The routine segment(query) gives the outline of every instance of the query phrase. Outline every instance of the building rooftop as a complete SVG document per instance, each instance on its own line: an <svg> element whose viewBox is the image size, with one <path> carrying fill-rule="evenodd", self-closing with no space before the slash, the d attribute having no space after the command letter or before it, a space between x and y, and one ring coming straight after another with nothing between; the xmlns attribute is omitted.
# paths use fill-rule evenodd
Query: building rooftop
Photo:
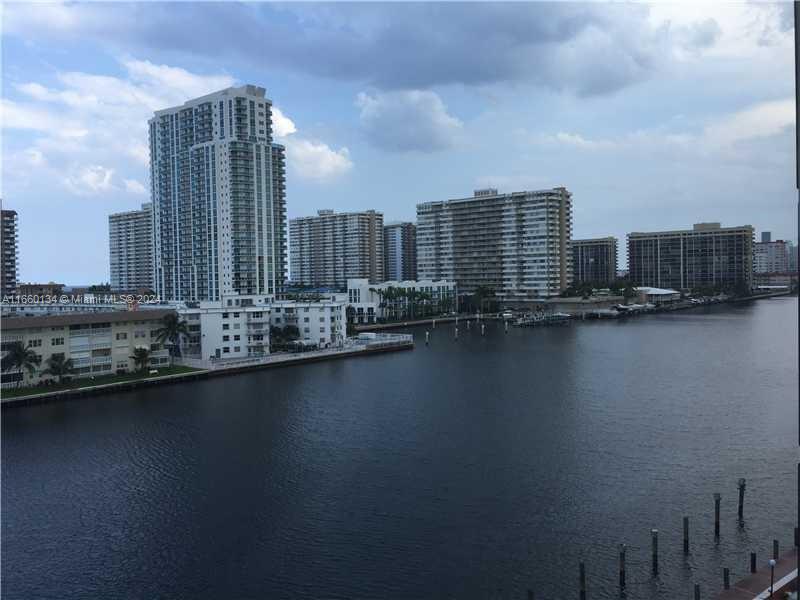
<svg viewBox="0 0 800 600"><path fill-rule="evenodd" d="M167 315L176 312L171 309L149 309L138 311L101 312L85 313L74 313L58 315L15 317L2 318L2 331L20 330L31 328L92 324L101 323L142 322L146 321L161 320Z"/></svg>
<svg viewBox="0 0 800 600"><path fill-rule="evenodd" d="M667 289L651 287L638 287L634 288L637 292L644 293L648 295L669 295L677 294L681 293L672 289Z"/></svg>
<svg viewBox="0 0 800 600"><path fill-rule="evenodd" d="M727 227L723 227L718 223L700 223L694 224L692 229L655 231L647 232L632 232L628 234L628 237L642 236L669 235L693 233L705 233L741 231L747 229L754 231L753 225L744 225Z"/></svg>

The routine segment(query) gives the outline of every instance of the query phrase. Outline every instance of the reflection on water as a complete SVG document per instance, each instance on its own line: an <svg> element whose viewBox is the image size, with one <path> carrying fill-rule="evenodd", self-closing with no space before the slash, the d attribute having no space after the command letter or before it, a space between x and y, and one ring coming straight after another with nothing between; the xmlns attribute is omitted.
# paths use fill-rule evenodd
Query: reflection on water
<svg viewBox="0 0 800 600"><path fill-rule="evenodd" d="M418 344L414 351L299 366L9 411L3 414L2 574L4 598L184 597L189 598L364 598L479 597L524 598L529 587L541 598L577 597L577 563L586 560L591 598L616 598L617 543L628 543L629 599L689 597L690 584L698 580L709 593L720 586L722 566L730 566L734 579L747 571L750 550L766 558L773 538L790 545L796 505L794 471L797 460L797 300L788 298L612 322L597 322L534 330L487 324L486 334L462 326L455 342L451 324L431 330L431 346L424 346L424 329L414 329ZM650 527L660 528L661 578L654 583L649 576ZM736 525L736 480L746 476L745 528ZM722 492L722 537L717 545L713 540L713 492ZM692 555L682 556L682 516L691 519Z"/></svg>

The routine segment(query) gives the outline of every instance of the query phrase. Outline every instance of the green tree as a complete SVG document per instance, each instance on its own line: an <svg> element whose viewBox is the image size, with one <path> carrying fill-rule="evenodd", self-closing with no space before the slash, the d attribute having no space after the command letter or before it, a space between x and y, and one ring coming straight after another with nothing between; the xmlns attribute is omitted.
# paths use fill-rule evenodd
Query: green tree
<svg viewBox="0 0 800 600"><path fill-rule="evenodd" d="M180 339L182 335L188 336L189 334L187 322L180 319L177 313L169 313L163 319L163 323L162 327L156 330L156 341L161 344L168 342L171 344L169 349L171 356L180 356Z"/></svg>
<svg viewBox="0 0 800 600"><path fill-rule="evenodd" d="M298 326L291 324L289 324L284 327L282 332L282 336L285 341L292 341L296 340L300 338L300 332Z"/></svg>
<svg viewBox="0 0 800 600"><path fill-rule="evenodd" d="M47 368L42 373L42 375L52 375L57 377L60 384L64 377L74 373L74 367L72 359L66 359L63 353L50 355L46 362Z"/></svg>
<svg viewBox="0 0 800 600"><path fill-rule="evenodd" d="M29 347L25 347L20 340L11 344L7 349L7 353L2 362L2 371L11 371L18 370L23 372L23 377L26 370L31 377L36 372L36 368L41 364L41 356L37 354ZM17 386L21 386L22 378L17 382Z"/></svg>
<svg viewBox="0 0 800 600"><path fill-rule="evenodd" d="M140 346L135 348L131 357L134 361L137 371L144 372L148 368L150 360L150 350L144 346Z"/></svg>

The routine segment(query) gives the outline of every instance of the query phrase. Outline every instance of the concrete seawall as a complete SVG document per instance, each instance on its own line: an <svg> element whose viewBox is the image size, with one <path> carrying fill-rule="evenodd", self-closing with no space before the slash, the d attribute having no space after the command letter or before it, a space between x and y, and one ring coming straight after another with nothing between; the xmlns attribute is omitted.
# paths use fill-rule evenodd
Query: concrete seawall
<svg viewBox="0 0 800 600"><path fill-rule="evenodd" d="M89 387L57 391L6 399L2 399L0 406L5 409L77 399L83 397L101 395L106 393L124 391L157 385L178 383L214 377L236 375L251 371L300 365L315 362L352 357L365 356L388 352L413 349L415 343L411 340L372 347L368 346L320 355L307 356L301 353L285 357L271 362L221 369L198 370L193 372L114 383L104 384Z"/></svg>

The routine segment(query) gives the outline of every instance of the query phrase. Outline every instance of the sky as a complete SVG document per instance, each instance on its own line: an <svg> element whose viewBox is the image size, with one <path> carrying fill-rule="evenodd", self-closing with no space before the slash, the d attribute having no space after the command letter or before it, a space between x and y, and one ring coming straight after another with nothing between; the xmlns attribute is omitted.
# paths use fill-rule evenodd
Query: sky
<svg viewBox="0 0 800 600"><path fill-rule="evenodd" d="M573 193L573 238L618 236L622 263L627 232L690 228L693 223L711 221L772 231L774 239L796 239L792 3L454 3L271 3L149 2L29 3L0 3L2 177L0 187L3 206L19 212L20 280L86 284L108 281L108 214L137 208L149 199L147 120L155 111L225 87L249 83L265 87L273 105L277 140L287 146L287 210L289 219L322 210L382 210L386 221L415 220L417 203L470 196L476 188L495 187L504 192L565 186Z"/></svg>

